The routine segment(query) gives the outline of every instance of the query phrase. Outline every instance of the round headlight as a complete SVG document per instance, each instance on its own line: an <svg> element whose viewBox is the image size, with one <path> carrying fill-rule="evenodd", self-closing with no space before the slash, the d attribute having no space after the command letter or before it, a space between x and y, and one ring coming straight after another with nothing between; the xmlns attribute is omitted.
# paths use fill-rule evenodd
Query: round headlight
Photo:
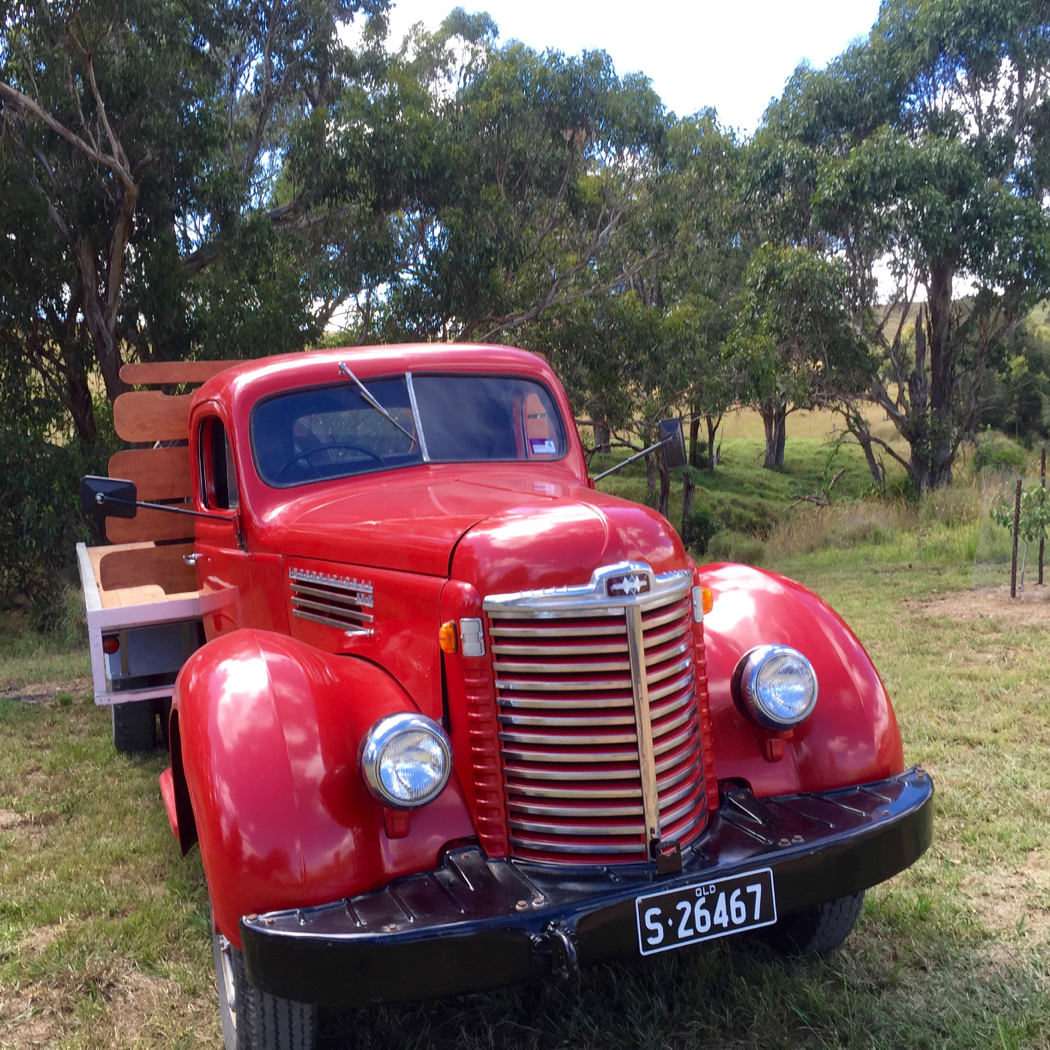
<svg viewBox="0 0 1050 1050"><path fill-rule="evenodd" d="M451 773L451 750L448 738L439 724L422 715L405 712L383 718L372 727L361 745L360 764L363 778L373 795L383 804L396 808L413 808L431 802L443 789Z"/></svg>
<svg viewBox="0 0 1050 1050"><path fill-rule="evenodd" d="M777 730L791 729L806 719L813 710L817 699L818 685L816 675L809 661L795 649L786 646L770 644L757 647L745 655L738 667L739 697L746 712L754 721L766 728Z"/></svg>

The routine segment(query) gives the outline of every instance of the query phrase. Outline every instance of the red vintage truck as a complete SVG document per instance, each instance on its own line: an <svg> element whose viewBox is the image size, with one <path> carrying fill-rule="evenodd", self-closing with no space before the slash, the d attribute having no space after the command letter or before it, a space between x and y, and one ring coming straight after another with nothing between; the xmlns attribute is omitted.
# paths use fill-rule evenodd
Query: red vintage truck
<svg viewBox="0 0 1050 1050"><path fill-rule="evenodd" d="M130 394L117 428L141 442L144 430L188 437L188 446L138 450L138 480L85 478L85 506L164 534L82 553L100 702L118 701L124 741L150 736L161 710L172 762L160 779L171 826L184 852L199 843L213 912L217 985L227 1047L312 1047L325 1008L492 989L622 956L646 956L755 929L786 949L825 952L850 933L866 889L914 863L930 843L933 786L922 768L906 768L895 713L869 657L844 622L818 597L785 577L741 565L695 565L670 523L651 509L596 491L568 402L554 372L535 354L499 346L387 346L288 355L224 368L191 395ZM140 454L162 452L185 476L184 492Z"/></svg>

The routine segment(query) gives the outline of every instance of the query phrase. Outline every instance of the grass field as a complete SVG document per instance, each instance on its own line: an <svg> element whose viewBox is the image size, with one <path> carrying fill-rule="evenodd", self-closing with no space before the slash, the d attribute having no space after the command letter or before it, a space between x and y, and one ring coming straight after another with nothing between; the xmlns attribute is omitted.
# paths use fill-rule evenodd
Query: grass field
<svg viewBox="0 0 1050 1050"><path fill-rule="evenodd" d="M858 928L842 949L823 960L785 963L738 937L698 950L586 971L577 986L538 985L443 1002L352 1012L327 1033L331 1045L373 1048L696 1048L987 1048L1039 1050L1050 1045L1050 605L1033 586L1022 604L970 589L977 524L971 492L960 489L916 510L873 503L842 503L825 510L800 506L786 523L768 531L763 558L814 588L844 614L874 658L895 701L908 759L931 770L938 788L934 845L915 867L870 893ZM156 783L162 757L128 761L111 749L108 715L89 702L86 652L55 652L11 630L0 637L0 754L0 1047L219 1047L205 893L199 855L181 858L167 826ZM765 476L771 491L759 495L745 478L753 438L725 445L727 468L703 498L765 500L783 509L786 490L820 481L822 445L788 447L789 474ZM644 487L644 475L618 484Z"/></svg>

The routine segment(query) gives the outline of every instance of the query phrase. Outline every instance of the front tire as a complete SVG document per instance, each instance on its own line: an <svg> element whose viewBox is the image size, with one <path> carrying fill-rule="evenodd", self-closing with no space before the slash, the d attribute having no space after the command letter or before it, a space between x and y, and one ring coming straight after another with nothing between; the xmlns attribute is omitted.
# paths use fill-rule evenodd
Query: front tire
<svg viewBox="0 0 1050 1050"><path fill-rule="evenodd" d="M826 954L841 945L854 928L863 904L865 893L860 892L822 904L802 912L787 916L765 932L764 941L781 954L795 956L813 956Z"/></svg>
<svg viewBox="0 0 1050 1050"><path fill-rule="evenodd" d="M318 1012L316 1006L279 998L255 988L247 979L242 953L215 928L213 923L213 950L220 1013L225 1050L315 1050L317 1042Z"/></svg>

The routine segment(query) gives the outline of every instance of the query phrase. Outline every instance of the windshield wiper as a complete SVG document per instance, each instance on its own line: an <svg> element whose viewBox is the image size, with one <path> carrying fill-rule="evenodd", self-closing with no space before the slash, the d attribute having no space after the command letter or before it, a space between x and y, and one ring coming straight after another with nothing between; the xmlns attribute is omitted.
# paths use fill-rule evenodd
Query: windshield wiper
<svg viewBox="0 0 1050 1050"><path fill-rule="evenodd" d="M416 436L395 420L389 412L368 390L365 386L344 362L340 361L338 367L339 372L345 375L355 383L362 398L373 408L408 437L411 441L416 442Z"/></svg>

